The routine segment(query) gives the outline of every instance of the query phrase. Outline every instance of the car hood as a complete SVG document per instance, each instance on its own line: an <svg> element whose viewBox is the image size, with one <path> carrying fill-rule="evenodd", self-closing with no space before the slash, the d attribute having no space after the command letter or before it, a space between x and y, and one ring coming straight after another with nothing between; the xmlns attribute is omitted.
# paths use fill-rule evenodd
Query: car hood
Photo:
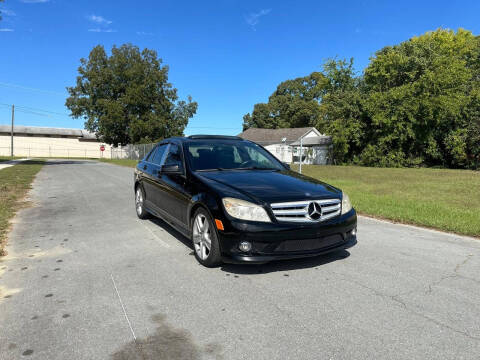
<svg viewBox="0 0 480 360"><path fill-rule="evenodd" d="M310 199L337 198L341 198L341 190L315 179L305 176L293 171L246 170L233 170L231 171L223 171L197 172L196 175L207 180L213 186L212 182L220 184L234 191L249 197L259 202L269 203L295 201Z"/></svg>

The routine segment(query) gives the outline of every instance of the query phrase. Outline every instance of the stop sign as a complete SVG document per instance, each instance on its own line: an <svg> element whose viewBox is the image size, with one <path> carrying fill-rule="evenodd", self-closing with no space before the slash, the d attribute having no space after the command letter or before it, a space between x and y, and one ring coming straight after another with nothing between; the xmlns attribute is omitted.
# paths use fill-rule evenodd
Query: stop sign
<svg viewBox="0 0 480 360"><path fill-rule="evenodd" d="M103 145L100 146L100 151L104 152L103 151L105 150L105 146Z"/></svg>

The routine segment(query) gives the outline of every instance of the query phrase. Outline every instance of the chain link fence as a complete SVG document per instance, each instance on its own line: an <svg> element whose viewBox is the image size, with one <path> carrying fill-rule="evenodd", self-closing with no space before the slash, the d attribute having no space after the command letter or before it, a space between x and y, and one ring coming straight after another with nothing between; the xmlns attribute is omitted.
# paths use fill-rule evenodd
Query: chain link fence
<svg viewBox="0 0 480 360"><path fill-rule="evenodd" d="M152 143L150 144L142 144L132 145L120 146L116 148L111 148L111 159L123 159L140 160L144 158L146 154L147 154L155 147L156 143Z"/></svg>

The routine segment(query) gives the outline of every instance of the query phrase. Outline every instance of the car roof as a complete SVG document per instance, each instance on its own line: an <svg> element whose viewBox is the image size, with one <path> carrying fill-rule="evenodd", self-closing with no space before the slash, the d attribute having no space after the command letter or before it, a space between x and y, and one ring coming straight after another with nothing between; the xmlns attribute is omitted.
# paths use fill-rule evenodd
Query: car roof
<svg viewBox="0 0 480 360"><path fill-rule="evenodd" d="M240 141L244 141L246 140L242 138L237 136L219 135L191 135L187 137L172 137L163 139L160 143L165 142L173 141L186 142L198 140L227 140Z"/></svg>
<svg viewBox="0 0 480 360"><path fill-rule="evenodd" d="M196 139L194 140L201 139L213 139L232 140L243 140L242 138L237 136L219 135L192 135L187 137L189 138L187 139Z"/></svg>

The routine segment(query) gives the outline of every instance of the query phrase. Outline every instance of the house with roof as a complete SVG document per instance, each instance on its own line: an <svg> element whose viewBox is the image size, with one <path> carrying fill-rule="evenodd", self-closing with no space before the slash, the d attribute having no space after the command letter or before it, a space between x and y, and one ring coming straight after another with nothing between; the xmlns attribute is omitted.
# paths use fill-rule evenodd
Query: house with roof
<svg viewBox="0 0 480 360"><path fill-rule="evenodd" d="M239 134L239 137L252 141L261 145L281 161L287 163L299 163L301 158L303 164L318 164L320 165L329 163L328 155L332 142L332 137L320 133L315 127L306 127L304 128L282 128L276 129L250 128Z"/></svg>

